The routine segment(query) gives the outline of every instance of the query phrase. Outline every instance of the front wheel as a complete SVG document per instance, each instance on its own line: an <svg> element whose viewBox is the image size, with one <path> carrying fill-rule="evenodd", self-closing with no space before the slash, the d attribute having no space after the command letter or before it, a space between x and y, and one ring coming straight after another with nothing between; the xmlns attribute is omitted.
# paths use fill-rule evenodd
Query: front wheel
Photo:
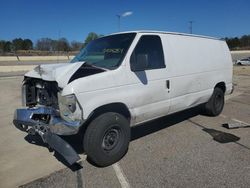
<svg viewBox="0 0 250 188"><path fill-rule="evenodd" d="M214 90L214 91L211 97L208 102L204 105L204 109L205 113L206 114L210 116L217 116L222 112L224 105L224 93L222 89L218 87L217 86Z"/></svg>
<svg viewBox="0 0 250 188"><path fill-rule="evenodd" d="M89 159L97 165L103 167L108 166L120 160L125 154L128 148L129 143L130 139L130 128L128 120L120 114L112 112L107 112L95 118L89 125L84 135L83 146L84 144L84 149Z"/></svg>

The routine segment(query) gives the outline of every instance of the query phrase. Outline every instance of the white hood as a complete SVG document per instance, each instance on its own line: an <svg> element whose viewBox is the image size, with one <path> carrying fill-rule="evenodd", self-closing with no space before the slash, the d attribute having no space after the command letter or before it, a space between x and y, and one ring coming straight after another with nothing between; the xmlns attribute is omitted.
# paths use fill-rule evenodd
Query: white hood
<svg viewBox="0 0 250 188"><path fill-rule="evenodd" d="M24 75L28 77L39 78L48 81L55 81L59 84L57 85L62 88L67 85L68 82L70 78L84 63L85 62L78 62L74 63L69 63L51 64L46 64L37 66L34 70L30 71Z"/></svg>

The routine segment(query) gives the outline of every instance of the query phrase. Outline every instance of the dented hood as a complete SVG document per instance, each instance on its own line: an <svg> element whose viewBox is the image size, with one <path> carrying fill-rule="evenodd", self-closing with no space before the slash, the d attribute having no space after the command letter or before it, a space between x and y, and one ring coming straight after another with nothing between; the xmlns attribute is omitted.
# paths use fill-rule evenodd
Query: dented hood
<svg viewBox="0 0 250 188"><path fill-rule="evenodd" d="M70 82L75 79L76 79L94 74L105 71L94 66L92 69L94 70L98 69L102 71L90 71L90 66L86 64L85 66L85 62L77 62L75 63L71 63L51 64L46 64L37 66L36 68L29 72L24 75L27 77L29 77L42 79L48 81L55 81L57 82L59 87L63 88L64 87Z"/></svg>

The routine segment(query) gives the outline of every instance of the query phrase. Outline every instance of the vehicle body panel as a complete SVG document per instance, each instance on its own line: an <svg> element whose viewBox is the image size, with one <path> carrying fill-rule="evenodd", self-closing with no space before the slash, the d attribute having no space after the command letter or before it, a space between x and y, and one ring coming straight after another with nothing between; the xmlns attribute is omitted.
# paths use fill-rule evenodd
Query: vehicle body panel
<svg viewBox="0 0 250 188"><path fill-rule="evenodd" d="M69 64L71 63L50 64L40 65L35 68L35 69L28 72L24 75L27 77L37 78L48 81L55 81L59 84L57 85L62 88L66 86L68 82L69 79L72 75L84 62L77 62L79 63L75 63Z"/></svg>
<svg viewBox="0 0 250 188"><path fill-rule="evenodd" d="M95 109L101 106L112 103L123 103L129 110L132 117L131 125L143 122L181 110L198 105L207 101L210 97L216 84L223 81L227 87L226 94L232 90L232 62L228 47L224 41L212 38L172 33L150 32L138 32L120 66L114 70L108 70L104 72L76 79L69 83L68 82L70 78L85 62L80 62L69 64L41 65L39 68L28 73L24 76L39 78L50 81L55 80L62 89L61 93L62 97L74 93L83 111L83 120L88 119ZM161 69L157 69L135 72L131 71L130 62L131 55L140 38L146 35L156 35L161 38L164 54L164 58L166 67ZM165 87L169 80L170 88Z"/></svg>

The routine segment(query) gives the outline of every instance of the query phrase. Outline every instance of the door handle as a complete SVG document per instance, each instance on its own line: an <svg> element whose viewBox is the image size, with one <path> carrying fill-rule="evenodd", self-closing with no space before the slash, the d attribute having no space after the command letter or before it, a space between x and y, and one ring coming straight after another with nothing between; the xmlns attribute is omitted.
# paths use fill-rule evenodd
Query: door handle
<svg viewBox="0 0 250 188"><path fill-rule="evenodd" d="M170 89L170 81L168 80L166 80L166 88L169 89Z"/></svg>

